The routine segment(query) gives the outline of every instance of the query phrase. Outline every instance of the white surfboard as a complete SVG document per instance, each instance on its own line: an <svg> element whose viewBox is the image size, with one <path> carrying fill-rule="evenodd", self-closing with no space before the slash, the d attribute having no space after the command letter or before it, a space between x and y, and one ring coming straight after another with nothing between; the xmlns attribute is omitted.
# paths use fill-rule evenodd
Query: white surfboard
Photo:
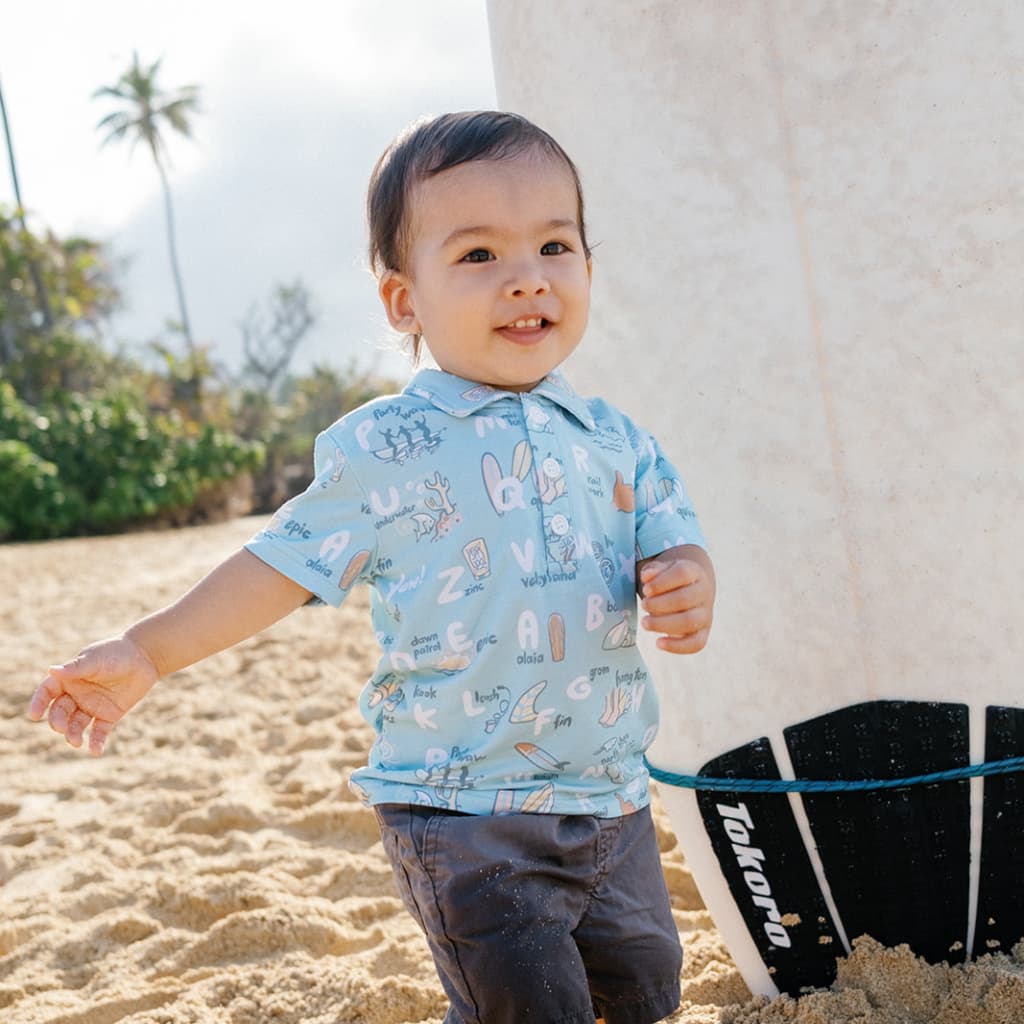
<svg viewBox="0 0 1024 1024"><path fill-rule="evenodd" d="M693 659L647 650L664 712L651 763L676 774L758 779L898 779L1024 755L1024 117L1018 70L1024 66L1024 8L1012 0L976 6L656 0L638 7L613 1L492 0L489 9L499 101L550 129L582 168L595 255L594 304L588 336L567 370L579 391L606 395L656 432L684 474L705 526L721 582L716 623L709 649ZM1018 773L863 793L766 794L659 787L703 897L752 991L769 994L829 983L852 940L865 933L939 961L1007 949L1024 934L1024 778Z"/></svg>

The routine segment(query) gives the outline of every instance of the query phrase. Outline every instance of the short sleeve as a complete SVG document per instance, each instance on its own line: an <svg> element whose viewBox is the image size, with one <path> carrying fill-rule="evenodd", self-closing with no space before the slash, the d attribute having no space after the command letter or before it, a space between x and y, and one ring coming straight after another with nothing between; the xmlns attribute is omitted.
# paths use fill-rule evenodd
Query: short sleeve
<svg viewBox="0 0 1024 1024"><path fill-rule="evenodd" d="M329 431L317 437L314 454L315 478L304 493L284 503L270 522L245 545L246 549L329 604L339 606L357 582L370 580L376 560L376 533L367 498L340 440Z"/></svg>
<svg viewBox="0 0 1024 1024"><path fill-rule="evenodd" d="M635 428L631 440L637 459L635 477L635 505L637 556L641 559L651 557L675 546L691 544L706 548L703 532L681 476L662 450L656 439L646 431Z"/></svg>

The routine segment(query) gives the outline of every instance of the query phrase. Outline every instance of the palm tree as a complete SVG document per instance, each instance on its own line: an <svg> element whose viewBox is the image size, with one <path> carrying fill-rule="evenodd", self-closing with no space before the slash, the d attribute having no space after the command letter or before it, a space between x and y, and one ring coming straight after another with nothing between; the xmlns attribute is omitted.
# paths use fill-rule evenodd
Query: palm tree
<svg viewBox="0 0 1024 1024"><path fill-rule="evenodd" d="M99 121L97 128L107 132L101 145L130 138L133 146L141 140L145 143L155 163L163 190L168 246L172 273L177 294L181 329L185 339L190 365L195 363L195 348L178 261L171 192L166 170L167 156L164 135L165 126L187 137L191 137L190 116L199 110L199 87L194 85L184 86L172 92L163 92L156 81L162 57L148 67L143 67L136 52L131 66L114 85L100 88L94 94L94 98L109 98L124 102L124 107L109 114Z"/></svg>

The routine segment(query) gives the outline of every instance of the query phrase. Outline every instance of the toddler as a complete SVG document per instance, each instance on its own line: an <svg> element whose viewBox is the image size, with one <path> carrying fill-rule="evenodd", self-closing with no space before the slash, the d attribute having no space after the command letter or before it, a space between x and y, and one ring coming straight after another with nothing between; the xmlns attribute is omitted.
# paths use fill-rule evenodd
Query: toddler
<svg viewBox="0 0 1024 1024"><path fill-rule="evenodd" d="M30 713L79 746L100 755L115 724L163 677L259 631L312 599L338 606L360 581L369 584L381 660L361 696L361 711L377 733L366 766L353 773L351 787L376 814L402 899L423 928L450 1003L451 1024L505 1022L643 1024L671 1014L678 1006L681 949L659 863L643 757L658 727L657 697L635 643L636 626L656 632L662 650L693 654L706 644L715 593L714 573L682 481L653 438L606 401L578 397L557 369L580 343L588 317L592 265L578 171L556 140L528 121L510 113L472 111L419 122L402 134L379 159L369 186L370 255L388 320L440 367L419 370L401 394L372 401L340 419L316 440L314 481L304 494L286 503L262 531L173 604L51 670L32 698Z"/></svg>

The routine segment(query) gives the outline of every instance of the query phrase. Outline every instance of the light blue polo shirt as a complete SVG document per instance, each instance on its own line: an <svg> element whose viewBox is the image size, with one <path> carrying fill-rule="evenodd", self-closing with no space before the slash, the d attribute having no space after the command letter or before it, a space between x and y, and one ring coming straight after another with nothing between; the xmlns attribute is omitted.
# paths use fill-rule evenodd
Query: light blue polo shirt
<svg viewBox="0 0 1024 1024"><path fill-rule="evenodd" d="M383 654L360 699L361 712L377 732L366 766L353 774L352 787L366 802L427 804L470 813L540 812L618 816L648 803L648 777L641 757L657 732L659 702L636 645L635 561L679 544L705 544L682 480L652 437L603 400L579 398L557 372L522 395L470 382L437 370L421 370L400 395L378 398L343 417L316 439L314 480L305 493L288 502L247 546L254 554L331 605L339 605L357 582L371 585L374 629Z"/></svg>

